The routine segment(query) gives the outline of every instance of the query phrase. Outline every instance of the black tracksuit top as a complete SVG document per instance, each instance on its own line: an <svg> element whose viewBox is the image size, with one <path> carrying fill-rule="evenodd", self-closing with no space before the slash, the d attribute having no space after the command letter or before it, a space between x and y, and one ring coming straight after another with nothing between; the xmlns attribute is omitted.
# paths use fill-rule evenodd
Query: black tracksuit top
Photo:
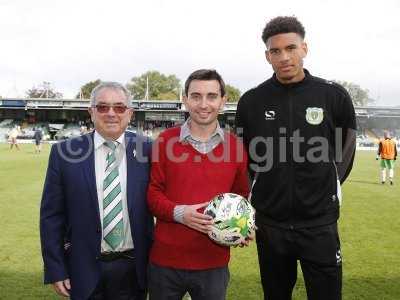
<svg viewBox="0 0 400 300"><path fill-rule="evenodd" d="M348 129L356 129L355 112L350 96L344 88L337 84L311 75L305 70L306 77L300 82L289 84L282 84L277 80L275 75L255 88L246 92L239 101L236 114L236 128L238 135L242 135L249 155L249 168L253 181L251 201L256 210L256 221L271 225L290 229L320 226L335 222L339 216L339 188L337 166L343 160L340 156ZM352 150L350 161L340 181L344 181L351 169L354 155ZM343 133L335 135L336 131Z"/></svg>

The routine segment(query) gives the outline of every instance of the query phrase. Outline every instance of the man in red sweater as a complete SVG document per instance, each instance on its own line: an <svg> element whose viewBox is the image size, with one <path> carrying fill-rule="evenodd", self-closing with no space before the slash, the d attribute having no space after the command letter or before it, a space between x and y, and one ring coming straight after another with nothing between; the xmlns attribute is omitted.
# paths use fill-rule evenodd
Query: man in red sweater
<svg viewBox="0 0 400 300"><path fill-rule="evenodd" d="M247 197L249 192L249 185L246 166L247 158L243 145L233 134L227 133L220 128L217 118L226 101L225 85L220 75L214 70L197 70L190 75L185 84L185 95L183 100L190 117L182 126L168 129L161 133L154 145L152 161L151 177L148 192L148 201L149 209L157 218L153 245L151 250L149 272L149 288L150 300L181 299L187 291L193 300L224 300L229 277L228 263L230 256L229 248L214 243L207 235L212 223L212 218L202 213L205 206L217 194L231 192Z"/></svg>

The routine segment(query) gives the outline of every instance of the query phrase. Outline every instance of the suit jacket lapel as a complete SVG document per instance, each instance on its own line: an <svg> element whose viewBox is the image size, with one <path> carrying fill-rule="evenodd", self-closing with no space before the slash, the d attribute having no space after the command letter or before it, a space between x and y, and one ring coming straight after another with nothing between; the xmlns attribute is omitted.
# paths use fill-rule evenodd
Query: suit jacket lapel
<svg viewBox="0 0 400 300"><path fill-rule="evenodd" d="M126 183L127 187L127 202L128 210L130 214L134 214L135 210L134 208L135 204L135 192L137 189L137 180L135 180L135 169L136 171L135 165L137 164L136 157L136 144L134 136L131 134L125 133L126 151L127 173L127 179Z"/></svg>
<svg viewBox="0 0 400 300"><path fill-rule="evenodd" d="M96 176L95 170L94 141L94 133L92 132L84 139L83 148L83 155L87 154L89 153L88 157L82 162L82 166L84 171L87 184L91 198L90 201L91 201L97 216L96 220L100 223L100 217L98 199L97 195Z"/></svg>

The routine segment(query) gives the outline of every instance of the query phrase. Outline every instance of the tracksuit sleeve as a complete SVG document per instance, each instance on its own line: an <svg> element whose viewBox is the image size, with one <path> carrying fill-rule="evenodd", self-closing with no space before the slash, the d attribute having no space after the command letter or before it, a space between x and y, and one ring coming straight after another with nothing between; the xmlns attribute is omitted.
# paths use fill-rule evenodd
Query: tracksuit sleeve
<svg viewBox="0 0 400 300"><path fill-rule="evenodd" d="M237 107L235 117L235 133L237 137L243 138L243 126L244 128L242 110L243 105L243 101L239 101Z"/></svg>
<svg viewBox="0 0 400 300"><path fill-rule="evenodd" d="M149 209L154 216L163 220L173 222L174 220L174 208L176 205L175 203L169 200L165 193L166 179L165 172L167 156L166 155L165 144L163 135L160 135L157 139L153 144L152 155L152 159L149 185L147 195L147 200Z"/></svg>
<svg viewBox="0 0 400 300"><path fill-rule="evenodd" d="M235 118L235 133L238 138L242 139L245 149L248 150L250 141L246 132L246 113L245 100L246 94L244 94L239 101L237 107ZM255 176L255 173L253 169L248 166L250 165L247 166L248 170L248 174L252 180Z"/></svg>
<svg viewBox="0 0 400 300"><path fill-rule="evenodd" d="M336 118L336 127L337 133L342 134L341 157L337 155L336 157L340 157L337 163L338 174L340 182L343 183L348 176L352 168L355 154L356 146L356 119L354 107L350 96L345 90L342 98Z"/></svg>
<svg viewBox="0 0 400 300"><path fill-rule="evenodd" d="M239 151L239 155L235 156L238 158L238 166L235 178L233 185L232 190L233 193L238 194L246 198L248 197L250 189L249 177L247 169L248 159L247 154L242 143L240 143L240 147L238 143L238 147L237 151Z"/></svg>

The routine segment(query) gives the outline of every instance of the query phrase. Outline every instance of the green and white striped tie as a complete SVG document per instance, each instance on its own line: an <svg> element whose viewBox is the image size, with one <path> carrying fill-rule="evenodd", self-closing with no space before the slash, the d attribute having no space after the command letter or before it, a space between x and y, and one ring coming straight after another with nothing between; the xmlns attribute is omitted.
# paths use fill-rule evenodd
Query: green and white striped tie
<svg viewBox="0 0 400 300"><path fill-rule="evenodd" d="M119 176L118 164L116 158L116 150L118 143L107 141L104 143L110 150L107 155L106 162L107 166L105 170L105 178L103 182L103 236L108 245L114 250L122 243L124 236L123 225L122 202L121 186Z"/></svg>

